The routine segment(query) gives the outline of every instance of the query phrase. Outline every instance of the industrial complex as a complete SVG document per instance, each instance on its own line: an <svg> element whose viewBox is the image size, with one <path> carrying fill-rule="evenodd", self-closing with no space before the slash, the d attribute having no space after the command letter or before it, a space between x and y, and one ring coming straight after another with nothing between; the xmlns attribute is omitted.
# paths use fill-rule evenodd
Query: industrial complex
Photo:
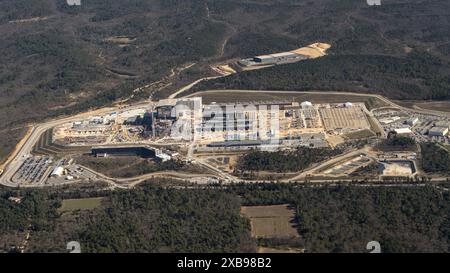
<svg viewBox="0 0 450 273"><path fill-rule="evenodd" d="M212 69L222 75L227 75L242 71L252 70L265 68L277 65L281 65L298 62L304 60L318 58L326 55L326 51L332 46L326 43L315 43L305 47L299 48L295 50L284 52L267 54L263 55L254 56L249 58L242 59L234 62L212 66Z"/></svg>
<svg viewBox="0 0 450 273"><path fill-rule="evenodd" d="M53 139L55 143L71 146L84 145L101 145L143 143L150 143L164 139L174 141L192 141L201 146L208 147L228 146L230 142L236 142L235 146L247 146L250 140L252 144L276 143L281 146L285 143L286 148L299 146L318 147L328 147L327 136L336 135L371 129L368 111L363 103L327 104L313 104L307 101L301 103L285 101L258 102L235 104L203 104L201 97L163 100L144 108L131 111L115 112L102 116L91 117L87 119L63 124L54 128L53 133ZM311 133L319 136L311 141Z"/></svg>
<svg viewBox="0 0 450 273"><path fill-rule="evenodd" d="M417 152L397 151L384 152L376 150L377 143L391 133L410 136L418 142L436 142L449 145L450 116L426 113L398 106L383 98L387 106L369 109L364 101L315 103L308 101L282 100L251 101L234 103L204 103L202 96L192 96L152 101L129 107L99 111L59 120L37 127L24 147L2 172L0 180L4 185L32 187L56 185L99 180L122 186L133 185L156 175L167 176L196 183L237 182L242 180L233 174L234 167L240 156L251 150L271 151L294 150L300 147L342 149L344 154L306 171L287 177L286 182L315 178L344 179L363 168L378 164L377 178L390 177L413 177L421 173L417 165ZM189 174L163 172L159 174L150 173L140 177L124 179L109 177L90 169L73 159L79 155L110 159L121 157L137 157L159 163L180 161L197 166L201 173ZM362 139L366 145L362 148L358 145Z"/></svg>

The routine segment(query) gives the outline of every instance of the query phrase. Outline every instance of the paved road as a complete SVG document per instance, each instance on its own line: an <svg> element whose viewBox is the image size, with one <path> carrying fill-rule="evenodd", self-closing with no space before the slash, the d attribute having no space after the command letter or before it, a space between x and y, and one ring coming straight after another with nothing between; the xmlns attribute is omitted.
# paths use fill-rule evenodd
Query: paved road
<svg viewBox="0 0 450 273"><path fill-rule="evenodd" d="M222 76L215 76L202 78L195 81L183 87L174 93L169 96L168 98L171 99L175 98L179 95L187 91L188 91L196 85L201 82L207 80L215 79L220 78L225 76L220 75Z"/></svg>
<svg viewBox="0 0 450 273"><path fill-rule="evenodd" d="M97 110L46 122L39 125L33 126L16 155L12 155L5 163L4 173L0 177L0 184L14 187L18 186L11 179L14 174L30 154L35 144L43 133L49 129L64 123L86 118L90 116L99 115L119 110L130 110L148 105L151 101L148 101L128 106L127 109L121 109L121 107L110 107ZM324 94L350 95L366 97L374 97L384 102L388 105L407 111L425 114L437 115L450 117L450 113L430 110L424 110L410 109L396 104L380 95L366 94L362 94L347 92L335 92L313 91L273 91L241 90L215 90L210 92L237 92L256 93L260 92L269 93L283 93ZM224 179L229 182L242 182L242 180L229 174L224 172L201 159L196 158L191 152L189 156L194 158L197 162L216 174L220 178ZM209 77L200 79L182 88L169 97L174 98L188 90L203 80L218 78L223 76ZM186 97L194 96L199 93L189 95ZM294 178L302 178L301 174ZM442 178L443 181L447 178ZM262 182L260 181L252 181L255 182ZM325 180L319 182L326 182ZM294 180L292 179L286 182Z"/></svg>
<svg viewBox="0 0 450 273"><path fill-rule="evenodd" d="M211 175L205 174L194 174L172 171L162 171L150 173L134 177L128 178L116 178L110 177L96 171L85 166L79 166L93 174L102 180L110 184L120 188L127 188L132 187L143 182L156 177L161 177L177 179L184 180L182 181L200 179L204 180L206 178L214 178L216 177Z"/></svg>
<svg viewBox="0 0 450 273"><path fill-rule="evenodd" d="M372 94L366 94L350 92L330 91L287 91L265 90L211 90L209 91L201 91L186 95L185 97L191 97L207 93L221 93L226 92L230 93L234 92L243 93L262 93L285 94L311 94L334 95L348 95L366 97L372 97L378 99L382 101L391 107L399 108L401 110L418 113L432 115L437 115L441 116L450 117L450 112L446 112L430 110L426 109L414 109L401 106L380 95ZM181 95L181 90L177 92L177 95ZM183 91L190 90L188 89Z"/></svg>
<svg viewBox="0 0 450 273"><path fill-rule="evenodd" d="M4 171L0 178L0 184L13 187L19 186L11 180L12 178L19 168L22 165L26 158L30 156L34 146L37 142L42 134L46 131L56 126L69 122L89 117L90 116L100 115L119 110L121 107L108 107L84 113L69 117L53 120L43 123L39 125L33 126L29 134L27 135L23 145L18 150L18 152L14 155L10 156L8 160L4 164ZM144 103L141 103L131 106L130 109L138 108L143 106L148 105L149 101ZM25 184L20 186L26 186Z"/></svg>
<svg viewBox="0 0 450 273"><path fill-rule="evenodd" d="M308 175L312 174L316 171L326 166L330 165L330 166L339 162L345 162L345 159L347 159L355 157L362 154L367 154L369 151L368 147L364 147L364 148L356 150L351 151L333 158L320 164L319 165L309 169L303 171L294 177L287 179L283 180L283 182L297 181L306 179Z"/></svg>

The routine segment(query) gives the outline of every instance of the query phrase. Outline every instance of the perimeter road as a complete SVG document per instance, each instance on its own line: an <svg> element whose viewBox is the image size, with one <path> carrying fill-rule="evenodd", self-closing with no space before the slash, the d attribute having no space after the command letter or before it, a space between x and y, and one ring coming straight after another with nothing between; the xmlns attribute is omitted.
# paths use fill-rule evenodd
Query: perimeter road
<svg viewBox="0 0 450 273"><path fill-rule="evenodd" d="M32 127L31 132L26 136L22 146L16 154L12 154L4 164L5 168L4 172L0 177L0 184L13 187L19 186L11 180L13 176L24 161L31 153L34 146L44 132L52 128L61 124L89 117L90 116L97 115L119 110L130 110L148 105L151 101L147 101L132 105L125 108L121 107L112 107L104 108L60 119L52 120ZM450 117L450 113L430 110L419 110L406 108L394 103L381 95L367 94L361 94L349 92L338 92L332 91L328 92L320 91L288 91L244 90L215 90L213 91L206 91L190 94L184 97L192 97L207 92L231 92L254 93L296 94L318 94L349 95L365 97L371 97L376 98L386 103L386 104L404 111ZM219 177L224 178L228 182L242 182L242 180L229 174L224 172L202 160L195 158L199 164L216 173ZM169 97L174 98L193 87L200 82L204 80L212 79L222 77L209 77L200 79L184 87ZM447 178L437 178L443 181ZM244 181L250 183L259 181ZM300 176L304 174L299 174L296 178ZM331 183L336 181L327 181Z"/></svg>

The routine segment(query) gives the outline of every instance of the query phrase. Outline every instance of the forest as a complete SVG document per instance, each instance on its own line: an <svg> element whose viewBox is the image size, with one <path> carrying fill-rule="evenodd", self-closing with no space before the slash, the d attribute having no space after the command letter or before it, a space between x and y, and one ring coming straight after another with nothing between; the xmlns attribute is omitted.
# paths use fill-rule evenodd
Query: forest
<svg viewBox="0 0 450 273"><path fill-rule="evenodd" d="M384 140L383 140L377 145L377 149L384 151L413 151L417 150L416 143L416 142L413 138L405 136L400 136L394 132L388 134L388 138Z"/></svg>
<svg viewBox="0 0 450 273"><path fill-rule="evenodd" d="M288 172L297 172L305 169L314 163L317 163L336 155L342 153L342 149L314 148L310 148L300 147L293 151L278 151L274 152L264 151L251 151L239 158L236 168L238 173L244 173L250 171L259 171Z"/></svg>
<svg viewBox="0 0 450 273"><path fill-rule="evenodd" d="M212 75L210 64L258 55L290 50L320 41L330 43L332 47L328 57L298 64L245 73L201 84L199 88L254 88L283 90L290 89L306 90L311 89L380 93L392 98L407 99L448 99L448 70L450 58L448 13L450 2L446 0L411 0L406 3L401 0L392 0L379 7L370 7L362 0L318 0L314 1L270 0L88 0L80 6L68 6L65 0L2 0L0 4L0 105L0 136L3 156L11 151L19 139L17 134L9 136L6 132L12 128L22 127L31 122L40 122L45 119L101 107L129 98L133 90L171 75L172 71L190 64L196 64L183 72L177 73L163 89L149 88L135 95L132 99L164 98L178 88L199 78ZM116 42L117 37L130 40L124 44Z"/></svg>
<svg viewBox="0 0 450 273"><path fill-rule="evenodd" d="M380 242L383 252L450 252L450 201L448 192L430 185L384 187L380 186L360 187L347 185L311 187L303 184L237 184L225 187L215 186L189 189L170 187L173 182L152 180L135 188L126 190L105 190L101 185L78 188L70 187L42 190L0 188L0 252L17 252L15 247L23 242L26 233L30 230L30 239L25 252L65 252L66 242L73 240L79 241L84 252L256 252L257 241L250 237L250 226L248 221L240 216L240 206L290 204L296 210L295 224L300 235L300 239L307 252L366 252L365 247L368 241L376 240ZM101 207L91 210L77 210L61 213L58 209L63 199L93 197L104 197ZM270 247L274 245L297 246L300 240L285 241L275 239L262 242ZM21 196L21 204L8 200L11 196Z"/></svg>
<svg viewBox="0 0 450 273"><path fill-rule="evenodd" d="M254 185L236 186L232 191L242 196L244 205L268 205L289 203L295 205L297 212L298 230L304 241L307 252L366 252L365 247L368 242L374 240L379 241L383 252L450 252L450 202L448 193L439 191L431 186L419 187L367 187L337 186L305 187L282 184L265 184L263 185Z"/></svg>
<svg viewBox="0 0 450 273"><path fill-rule="evenodd" d="M317 59L304 61L292 64L276 66L260 70L243 72L226 77L203 82L195 87L195 91L217 89L272 90L281 91L285 90L302 91L314 90L325 91L341 91L379 94L394 99L429 100L450 100L450 66L444 62L424 52L412 52L406 57L397 57L377 55L338 55L328 56Z"/></svg>
<svg viewBox="0 0 450 273"><path fill-rule="evenodd" d="M422 143L421 146L421 152L422 160L421 158L422 167L426 172L431 173L450 174L450 155L449 151L435 143Z"/></svg>
<svg viewBox="0 0 450 273"><path fill-rule="evenodd" d="M131 190L101 191L91 191L83 195L106 197L101 207L93 210L78 210L61 214L57 209L61 204L62 198L74 198L80 195L80 191L50 192L42 190L10 190L2 189L0 193L0 252L17 250L16 246L24 240L26 231L31 230L31 238L26 252L65 252L66 243L73 240L81 242L83 252L105 253L144 252L254 252L257 244L250 238L249 223L239 215L240 205L239 198L235 195L212 189L200 189L186 190L166 189L152 185L158 180ZM8 196L18 196L23 199L19 205L9 200Z"/></svg>

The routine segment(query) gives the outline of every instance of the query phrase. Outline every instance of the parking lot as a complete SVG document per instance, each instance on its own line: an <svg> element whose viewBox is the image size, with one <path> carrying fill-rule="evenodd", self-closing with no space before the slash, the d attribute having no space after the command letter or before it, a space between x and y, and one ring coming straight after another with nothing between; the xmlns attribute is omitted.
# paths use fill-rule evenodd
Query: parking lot
<svg viewBox="0 0 450 273"><path fill-rule="evenodd" d="M24 183L29 184L37 184L42 183L47 178L48 174L51 169L51 166L53 162L53 158L49 156L36 156L27 158L17 172L13 177L13 181L20 184Z"/></svg>

